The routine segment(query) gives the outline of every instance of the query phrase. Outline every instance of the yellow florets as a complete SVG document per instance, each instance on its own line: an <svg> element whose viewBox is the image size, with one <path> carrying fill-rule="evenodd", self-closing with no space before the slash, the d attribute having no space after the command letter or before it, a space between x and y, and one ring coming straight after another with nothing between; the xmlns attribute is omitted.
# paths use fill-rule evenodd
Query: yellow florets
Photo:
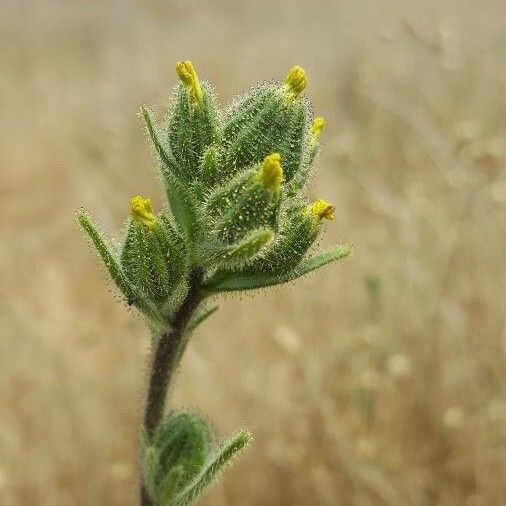
<svg viewBox="0 0 506 506"><path fill-rule="evenodd" d="M283 177L283 171L280 162L281 158L279 153L273 153L265 158L259 175L262 183L265 188L273 193L279 191Z"/></svg>
<svg viewBox="0 0 506 506"><path fill-rule="evenodd" d="M148 198L144 198L141 196L134 196L131 201L131 211L133 219L137 220L149 228L153 227L156 221L155 215L153 214L153 210L151 200Z"/></svg>
<svg viewBox="0 0 506 506"><path fill-rule="evenodd" d="M319 219L323 219L332 220L335 218L335 207L326 201L322 199L318 199L310 205L310 211L313 215Z"/></svg>
<svg viewBox="0 0 506 506"><path fill-rule="evenodd" d="M287 90L291 97L296 98L306 88L307 84L307 76L305 71L302 67L298 66L294 66L289 71L286 78L285 83Z"/></svg>
<svg viewBox="0 0 506 506"><path fill-rule="evenodd" d="M202 91L198 77L191 61L187 60L188 61L181 61L176 64L176 71L181 81L187 88L190 94L192 102L197 103L201 103L203 96Z"/></svg>
<svg viewBox="0 0 506 506"><path fill-rule="evenodd" d="M318 141L322 131L324 129L325 125L325 121L323 117L316 117L313 122L310 131L310 141L311 145L315 145Z"/></svg>

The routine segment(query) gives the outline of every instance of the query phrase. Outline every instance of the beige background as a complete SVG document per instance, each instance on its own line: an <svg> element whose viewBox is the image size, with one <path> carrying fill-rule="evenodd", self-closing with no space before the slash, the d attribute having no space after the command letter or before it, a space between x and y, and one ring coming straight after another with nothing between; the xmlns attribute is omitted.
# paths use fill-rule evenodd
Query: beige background
<svg viewBox="0 0 506 506"><path fill-rule="evenodd" d="M243 424L257 435L253 448L201 502L207 505L358 505L446 505L485 506L506 504L506 405L505 400L506 102L506 4L502 1L254 1L0 0L0 505L9 506L134 505L136 491L137 425L144 388L149 336L138 318L124 310L75 224L73 214L80 205L92 210L109 234L119 238L131 195L151 195L159 206L163 196L136 112L144 101L161 113L175 79L174 62L192 58L201 76L214 82L223 105L255 81L282 77L292 64L302 64L311 76L307 94L327 123L317 175L308 193L335 202L337 212L323 243L345 241L356 244L355 258L330 267L297 284L251 296L223 298L221 310L196 335L185 358L172 401L177 405L195 408L209 416L221 437Z"/></svg>

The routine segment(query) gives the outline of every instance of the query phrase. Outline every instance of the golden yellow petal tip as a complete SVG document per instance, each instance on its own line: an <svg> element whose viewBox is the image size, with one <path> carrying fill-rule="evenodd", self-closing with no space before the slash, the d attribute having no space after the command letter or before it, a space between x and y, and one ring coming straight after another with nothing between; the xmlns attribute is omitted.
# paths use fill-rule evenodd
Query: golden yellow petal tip
<svg viewBox="0 0 506 506"><path fill-rule="evenodd" d="M265 188L272 192L276 192L279 191L283 177L283 172L281 164L281 157L279 153L273 153L264 159L260 173L260 178L262 183Z"/></svg>
<svg viewBox="0 0 506 506"><path fill-rule="evenodd" d="M311 206L311 211L314 215L320 219L324 219L331 220L335 219L335 207L326 201L322 199L317 199Z"/></svg>
<svg viewBox="0 0 506 506"><path fill-rule="evenodd" d="M131 199L131 211L133 219L138 221L145 225L149 228L153 227L156 221L155 215L153 214L153 210L151 200L148 198L144 198L141 196L136 196Z"/></svg>
<svg viewBox="0 0 506 506"><path fill-rule="evenodd" d="M176 71L181 82L185 85L189 92L191 98L194 103L201 103L203 95L199 80L197 74L191 61L187 60L177 62L176 67Z"/></svg>
<svg viewBox="0 0 506 506"><path fill-rule="evenodd" d="M326 123L324 118L322 117L316 117L313 122L311 128L310 133L311 137L310 141L312 145L315 145L318 141L321 134L324 128Z"/></svg>
<svg viewBox="0 0 506 506"><path fill-rule="evenodd" d="M302 67L298 66L293 66L289 71L286 78L285 83L288 90L289 94L295 98L300 95L307 85L307 75L305 71Z"/></svg>

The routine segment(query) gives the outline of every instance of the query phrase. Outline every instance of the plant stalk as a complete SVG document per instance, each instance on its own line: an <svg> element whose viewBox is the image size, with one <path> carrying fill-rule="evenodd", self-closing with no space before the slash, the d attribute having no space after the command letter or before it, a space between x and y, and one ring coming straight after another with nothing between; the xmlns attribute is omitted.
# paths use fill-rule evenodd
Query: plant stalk
<svg viewBox="0 0 506 506"><path fill-rule="evenodd" d="M170 329L162 334L157 342L150 369L148 391L144 414L144 427L149 438L152 438L163 417L168 388L178 364L179 350L186 327L202 298L201 289L203 274L199 271L194 271L190 277L190 287L186 297L170 323ZM152 506L153 504L142 482L141 477L141 493L140 502L141 506Z"/></svg>

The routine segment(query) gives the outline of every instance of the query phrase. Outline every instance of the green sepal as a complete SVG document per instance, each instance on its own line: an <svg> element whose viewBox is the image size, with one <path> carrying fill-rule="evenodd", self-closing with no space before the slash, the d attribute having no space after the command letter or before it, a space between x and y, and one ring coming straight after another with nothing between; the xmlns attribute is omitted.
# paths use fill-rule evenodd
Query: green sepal
<svg viewBox="0 0 506 506"><path fill-rule="evenodd" d="M209 193L202 215L202 219L208 228L212 228L214 224L236 204L241 194L243 194L253 179L257 169L251 169L235 176L228 182L218 187Z"/></svg>
<svg viewBox="0 0 506 506"><path fill-rule="evenodd" d="M98 230L91 217L87 212L81 211L77 215L80 225L89 237L97 252L115 284L120 290L125 297L128 304L133 305L137 308L149 318L155 326L163 325L162 321L158 312L154 307L127 278L120 265L118 260L107 244Z"/></svg>
<svg viewBox="0 0 506 506"><path fill-rule="evenodd" d="M134 219L130 219L124 244L121 253L121 267L129 281L140 289L146 297L158 304L166 299L170 292L171 286L168 265L167 266L169 244L161 231L157 232ZM160 227L157 222L153 228Z"/></svg>
<svg viewBox="0 0 506 506"><path fill-rule="evenodd" d="M228 440L224 441L216 452L206 463L201 472L195 479L195 480L184 489L175 497L173 502L174 506L186 506L196 500L203 492L208 487L215 482L221 471L233 462L234 459L247 449L253 439L251 433L246 430L240 430Z"/></svg>
<svg viewBox="0 0 506 506"><path fill-rule="evenodd" d="M209 294L221 292L257 289L276 285L292 281L331 262L340 260L350 255L353 250L351 245L345 244L332 247L323 252L302 260L296 268L286 273L277 275L256 273L251 273L243 274L231 272L218 272L211 277L205 284L204 290Z"/></svg>
<svg viewBox="0 0 506 506"><path fill-rule="evenodd" d="M309 176L313 163L319 152L320 146L319 142L313 145L311 145L308 138L310 136L306 136L304 152L303 152L299 169L294 173L286 187L286 193L289 198L295 197L296 195L300 193L308 181Z"/></svg>
<svg viewBox="0 0 506 506"><path fill-rule="evenodd" d="M141 107L141 114L146 125L146 128L155 150L159 157L161 173L165 184L167 196L171 212L174 218L177 229L187 240L191 239L196 233L197 215L197 203L196 203L190 187L178 177L178 163L174 157L169 147L163 144L160 137L151 113L146 107Z"/></svg>
<svg viewBox="0 0 506 506"><path fill-rule="evenodd" d="M246 265L253 261L258 255L263 253L268 246L272 241L275 235L271 228L261 227L248 233L245 237L233 244L218 249L213 253L216 259L215 263L223 268L232 269L237 269Z"/></svg>
<svg viewBox="0 0 506 506"><path fill-rule="evenodd" d="M287 116L289 107L279 85L271 84L252 91L252 98L246 97L246 104L250 105L242 111L240 106L236 107L230 115L228 123L224 128L222 156L220 162L220 172L221 180L260 162L277 148L286 134Z"/></svg>
<svg viewBox="0 0 506 506"><path fill-rule="evenodd" d="M272 101L277 89L277 84L269 83L251 88L248 92L234 101L224 113L223 124L223 144L226 146L233 142L243 131L251 120L258 116L264 109L269 101Z"/></svg>
<svg viewBox="0 0 506 506"><path fill-rule="evenodd" d="M175 229L171 219L167 212L163 211L157 215L159 226L154 229L155 234L159 236L160 241L167 245L168 256L167 260L168 264L170 282L171 286L175 286L188 272L190 265L190 260L188 253L188 246L184 240Z"/></svg>
<svg viewBox="0 0 506 506"><path fill-rule="evenodd" d="M244 185L239 193L230 198L231 202L230 208L216 221L214 229L219 239L225 243L231 245L243 239L249 233L256 229L268 227L276 231L281 198L280 191L273 192L265 188L258 177L260 171L256 171Z"/></svg>
<svg viewBox="0 0 506 506"><path fill-rule="evenodd" d="M281 155L285 184L286 185L290 184L291 180L301 171L306 162L306 147L308 143L309 116L310 116L308 103L303 98L298 98L288 106L284 136L276 149Z"/></svg>
<svg viewBox="0 0 506 506"><path fill-rule="evenodd" d="M248 266L248 272L252 274L259 272L273 274L277 274L290 271L298 265L308 250L315 241L323 228L320 218L312 213L307 211L307 206L303 204L298 204L289 209L278 234L276 241L265 255Z"/></svg>
<svg viewBox="0 0 506 506"><path fill-rule="evenodd" d="M167 196L171 212L175 219L178 229L185 238L189 248L198 232L198 222L197 203L194 198L191 187L186 186L171 173L167 173L165 176Z"/></svg>
<svg viewBox="0 0 506 506"><path fill-rule="evenodd" d="M189 285L188 278L185 274L177 284L171 292L165 303L161 312L166 318L170 321L181 305L187 295L189 290Z"/></svg>
<svg viewBox="0 0 506 506"><path fill-rule="evenodd" d="M222 147L219 168L221 180L262 161L268 155L273 152L281 153L285 179L287 183L299 169L302 164L303 154L307 136L307 123L309 115L309 106L303 98L288 99L283 87L275 82L254 89L241 100L232 106L225 116L225 125L223 131Z"/></svg>
<svg viewBox="0 0 506 506"><path fill-rule="evenodd" d="M185 85L179 84L176 89L167 127L168 142L172 153L177 161L177 175L182 181L191 182L199 176L199 169L205 150L218 139L219 135L217 116L213 96L207 83L201 83L202 100L196 103L190 98L189 91Z"/></svg>
<svg viewBox="0 0 506 506"><path fill-rule="evenodd" d="M201 164L200 170L203 182L208 184L212 184L215 180L218 172L218 154L216 146L210 146L204 153Z"/></svg>
<svg viewBox="0 0 506 506"><path fill-rule="evenodd" d="M265 133L261 130L269 113L279 105L279 101L276 97L278 85L270 83L253 88L246 94L234 102L224 114L223 127L223 134L221 142L222 150L218 180L223 181L238 172L238 171L261 161L263 157L258 155L251 156L252 136L256 136L255 140ZM269 155L268 151L263 156ZM253 162L253 158L259 158Z"/></svg>

